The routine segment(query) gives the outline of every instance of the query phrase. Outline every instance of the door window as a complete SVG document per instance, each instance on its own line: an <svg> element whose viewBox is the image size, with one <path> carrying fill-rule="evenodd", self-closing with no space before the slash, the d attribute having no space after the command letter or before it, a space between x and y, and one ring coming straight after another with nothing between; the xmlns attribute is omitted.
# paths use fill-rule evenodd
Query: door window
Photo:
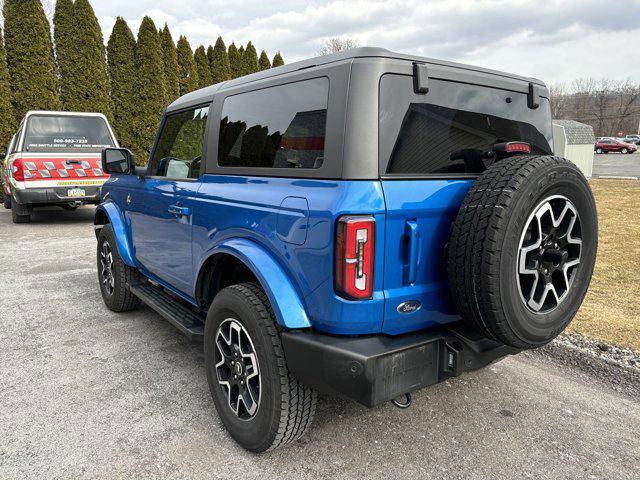
<svg viewBox="0 0 640 480"><path fill-rule="evenodd" d="M168 115L165 121L152 158L149 165L147 175L154 177L166 177L172 179L194 179L200 177L201 160L209 106L204 106Z"/></svg>
<svg viewBox="0 0 640 480"><path fill-rule="evenodd" d="M231 96L224 100L220 130L218 156L218 165L225 167L292 168L317 169L323 166L329 84L328 78L317 78Z"/></svg>

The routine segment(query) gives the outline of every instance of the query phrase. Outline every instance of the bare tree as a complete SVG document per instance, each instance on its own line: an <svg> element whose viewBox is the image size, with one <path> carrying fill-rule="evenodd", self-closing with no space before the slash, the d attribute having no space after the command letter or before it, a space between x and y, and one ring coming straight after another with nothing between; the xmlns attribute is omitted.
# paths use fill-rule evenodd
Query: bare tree
<svg viewBox="0 0 640 480"><path fill-rule="evenodd" d="M640 119L640 83L630 80L621 80L582 78L574 81L568 90L563 85L550 87L553 118L573 119L577 121L591 125L598 136L615 136L618 132L627 133L636 133Z"/></svg>
<svg viewBox="0 0 640 480"><path fill-rule="evenodd" d="M321 49L317 51L317 55L320 56L337 53L355 48L359 46L357 41L353 39L349 38L332 37L327 40L324 45Z"/></svg>
<svg viewBox="0 0 640 480"><path fill-rule="evenodd" d="M549 87L550 93L551 111L553 119L564 119L569 114L568 110L569 106L569 99L567 89L564 83L553 85Z"/></svg>

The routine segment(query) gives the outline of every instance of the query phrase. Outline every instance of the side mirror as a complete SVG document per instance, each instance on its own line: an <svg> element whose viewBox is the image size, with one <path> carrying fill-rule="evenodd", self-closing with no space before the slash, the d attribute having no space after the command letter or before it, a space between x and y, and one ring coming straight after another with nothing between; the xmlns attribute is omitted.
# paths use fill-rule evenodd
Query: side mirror
<svg viewBox="0 0 640 480"><path fill-rule="evenodd" d="M125 174L130 175L135 174L135 168L134 155L128 149L120 148L106 148L102 150L101 158L102 156L102 168L104 173L113 174Z"/></svg>

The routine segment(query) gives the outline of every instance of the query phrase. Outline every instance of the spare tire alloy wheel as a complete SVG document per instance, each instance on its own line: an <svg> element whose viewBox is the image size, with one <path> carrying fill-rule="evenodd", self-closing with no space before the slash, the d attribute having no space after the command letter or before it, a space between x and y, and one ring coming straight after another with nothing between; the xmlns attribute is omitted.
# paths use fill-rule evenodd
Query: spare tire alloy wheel
<svg viewBox="0 0 640 480"><path fill-rule="evenodd" d="M253 343L246 329L237 319L227 318L219 326L216 333L215 344L216 348L215 355L216 363L215 367L219 384L228 400L228 405L238 418L242 420L248 420L255 416L260 405L261 389L261 381L258 360Z"/></svg>
<svg viewBox="0 0 640 480"><path fill-rule="evenodd" d="M560 157L521 155L497 161L484 171L469 190L454 222L448 249L448 268L453 297L463 319L485 336L518 349L534 348L546 344L562 332L574 317L585 296L592 276L597 248L597 216L594 197L587 181L576 165Z"/></svg>
<svg viewBox="0 0 640 480"><path fill-rule="evenodd" d="M520 240L517 279L522 301L535 313L547 313L555 309L567 297L580 262L582 243L579 215L573 203L564 196L556 195L543 200L535 209L527 221Z"/></svg>

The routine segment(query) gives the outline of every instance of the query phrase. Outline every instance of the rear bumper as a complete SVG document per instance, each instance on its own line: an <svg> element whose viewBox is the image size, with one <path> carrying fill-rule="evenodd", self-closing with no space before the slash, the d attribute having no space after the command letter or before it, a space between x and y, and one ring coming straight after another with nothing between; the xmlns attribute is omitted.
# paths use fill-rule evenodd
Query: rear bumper
<svg viewBox="0 0 640 480"><path fill-rule="evenodd" d="M78 187L85 190L86 195L81 197L71 197L67 196L68 189L75 187L69 187L30 188L22 189L13 189L13 195L20 204L31 205L62 204L73 202L91 203L98 204L100 201L100 195L101 187L92 186L90 187L84 186Z"/></svg>
<svg viewBox="0 0 640 480"><path fill-rule="evenodd" d="M325 393L350 398L368 407L372 407L393 399L403 394L485 366L502 357L519 352L518 350L493 341L458 326L454 327L428 330L392 337L381 335L354 337L340 337L309 331L289 331L283 333L282 340L289 369L294 376L307 385Z"/></svg>

